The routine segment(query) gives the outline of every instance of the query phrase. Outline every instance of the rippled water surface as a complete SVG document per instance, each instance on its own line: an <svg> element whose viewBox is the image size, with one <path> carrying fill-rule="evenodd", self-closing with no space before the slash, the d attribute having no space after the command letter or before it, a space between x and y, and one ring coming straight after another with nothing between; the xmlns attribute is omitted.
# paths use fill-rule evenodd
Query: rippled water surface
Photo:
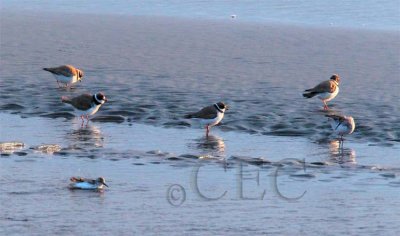
<svg viewBox="0 0 400 236"><path fill-rule="evenodd" d="M1 12L0 77L0 234L60 234L64 235L133 234L197 235L292 234L318 235L325 234L375 235L381 233L400 234L398 227L400 203L398 196L400 168L399 149L400 121L399 102L399 33L393 32L354 31L214 21L200 21L171 18L56 14ZM60 97L103 91L109 100L87 126L82 127L69 106L61 103ZM209 137L204 137L204 131L182 118L185 114L222 100L231 106L221 125L213 128ZM324 113L321 101L303 99L302 91L329 77L333 72L343 77L338 97L329 103L331 110ZM86 72L83 82L75 85L73 89L60 89L52 76L40 68L72 63ZM357 126L355 132L346 139L342 150L324 115L330 113L353 115ZM110 187L103 192L68 191L68 179L72 176L95 177L104 176Z"/></svg>
<svg viewBox="0 0 400 236"><path fill-rule="evenodd" d="M358 31L311 30L258 25L216 24L209 22L191 22L169 19L125 18L117 17L106 19L96 16L86 17L79 15L64 23L64 18L49 14L51 21L34 15L9 17L2 13L1 64L1 109L26 116L61 117L73 118L72 109L60 103L60 97L64 95L74 96L87 91L103 91L111 101L103 106L99 115L108 116L112 122L137 122L166 127L186 127L190 125L181 118L187 113L221 100L227 102L231 106L220 129L269 135L294 136L304 136L318 141L329 136L330 130L321 108L323 104L317 99L306 100L301 95L302 91L330 77L331 73L338 73L342 78L339 96L330 103L332 113L352 115L358 125L352 139L386 145L392 145L399 142L400 129L399 94L399 34L377 33ZM65 63L77 65L86 72L86 79L71 90L58 89L54 78L40 68ZM67 29L58 31L56 27L67 27ZM18 37L22 31L25 37ZM33 25L39 26L31 31Z"/></svg>

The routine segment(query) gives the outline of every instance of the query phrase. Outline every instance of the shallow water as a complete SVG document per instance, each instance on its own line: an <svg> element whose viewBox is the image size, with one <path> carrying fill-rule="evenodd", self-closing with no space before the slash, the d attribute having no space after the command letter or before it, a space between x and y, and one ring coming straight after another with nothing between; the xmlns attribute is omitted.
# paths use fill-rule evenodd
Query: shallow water
<svg viewBox="0 0 400 236"><path fill-rule="evenodd" d="M399 46L398 33L313 29L297 27L159 18L56 14L1 12L0 121L0 234L124 234L206 235L281 234L330 235L347 234L354 235L399 234L398 222L400 175L399 141L400 129L398 100ZM302 99L302 91L329 77L333 72L342 75L341 91L336 99L329 103L331 111L354 116L357 126L355 133L346 138L344 148L340 149L327 121L320 101ZM109 100L87 126L81 127L79 119L75 118L70 107L60 102L60 96L73 96L88 91L103 91ZM220 100L226 101L231 107L221 125L213 128L210 137L204 137L204 131L181 118L187 113ZM54 79L40 68L65 63L77 65L85 71L85 79L71 90L59 89ZM66 187L70 176L96 177L103 176L111 187L104 192L69 191ZM97 229L89 232L82 229L82 225Z"/></svg>
<svg viewBox="0 0 400 236"><path fill-rule="evenodd" d="M374 146L350 142L346 142L343 150L339 150L337 141L316 145L301 137L288 138L217 131L207 139L199 129L181 129L156 127L149 125L94 122L81 128L79 119L69 120L45 118L21 118L16 115L1 114L0 140L15 140L15 151L1 152L0 163L0 196L1 208L0 221L2 234L48 233L89 235L98 233L141 234L226 234L230 235L271 233L289 234L301 231L305 234L317 235L329 229L331 235L347 233L373 235L377 232L399 233L399 229L396 224L399 219L396 211L400 206L398 195L400 168L400 161L396 156L399 148ZM70 176L98 177L105 176L109 187L103 192L69 191L67 187ZM54 153L45 151L43 147L53 147L57 145L62 148ZM81 228L82 223L97 229L89 232Z"/></svg>

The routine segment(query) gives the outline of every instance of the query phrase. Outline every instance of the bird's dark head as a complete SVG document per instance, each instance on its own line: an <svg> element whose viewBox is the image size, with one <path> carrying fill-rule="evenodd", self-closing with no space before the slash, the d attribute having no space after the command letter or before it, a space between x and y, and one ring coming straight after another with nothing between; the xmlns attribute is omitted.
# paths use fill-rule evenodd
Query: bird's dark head
<svg viewBox="0 0 400 236"><path fill-rule="evenodd" d="M230 108L223 102L219 102L215 104L222 112L224 112Z"/></svg>
<svg viewBox="0 0 400 236"><path fill-rule="evenodd" d="M98 105L103 104L106 102L107 102L107 98L105 96L102 92L98 92L100 93L97 93L93 96L96 104Z"/></svg>
<svg viewBox="0 0 400 236"><path fill-rule="evenodd" d="M334 80L335 81L339 84L340 80L340 78L338 74L333 74L330 78L330 80Z"/></svg>

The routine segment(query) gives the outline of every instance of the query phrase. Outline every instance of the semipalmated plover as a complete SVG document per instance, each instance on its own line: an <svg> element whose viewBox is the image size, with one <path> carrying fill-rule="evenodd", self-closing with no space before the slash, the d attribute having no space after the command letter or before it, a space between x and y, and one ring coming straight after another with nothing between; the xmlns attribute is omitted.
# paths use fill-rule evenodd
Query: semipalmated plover
<svg viewBox="0 0 400 236"><path fill-rule="evenodd" d="M91 94L83 94L73 98L69 98L65 96L61 97L62 102L65 103L71 104L75 110L75 111L79 117L80 116L82 120L82 126L84 122L84 117L86 117L88 123L89 121L89 117L90 115L94 115L98 110L102 104L104 104L107 100L104 94L100 92L93 95Z"/></svg>
<svg viewBox="0 0 400 236"><path fill-rule="evenodd" d="M60 82L64 83L67 88L68 84L72 84L82 80L83 74L84 76L83 71L80 70L70 65L61 65L63 66L48 68L43 68L43 70L47 71L53 74L55 77L59 86L60 87L59 81Z"/></svg>
<svg viewBox="0 0 400 236"><path fill-rule="evenodd" d="M353 133L353 132L355 128L355 123L353 117L349 116L335 115L325 115L330 119L330 123L332 128L336 134L340 135L340 139L343 140L343 136L346 135Z"/></svg>
<svg viewBox="0 0 400 236"><path fill-rule="evenodd" d="M70 183L69 188L72 189L91 190L100 190L104 188L104 186L108 187L109 186L105 183L105 179L102 177L100 177L96 179L88 179L80 177L71 177L70 180L73 183Z"/></svg>
<svg viewBox="0 0 400 236"><path fill-rule="evenodd" d="M206 136L208 136L210 128L216 125L223 119L225 111L229 108L222 102L218 102L218 103L205 107L199 111L194 113L191 113L185 116L185 118L198 120L202 126L205 126L206 130Z"/></svg>
<svg viewBox="0 0 400 236"><path fill-rule="evenodd" d="M307 98L311 98L317 95L323 102L324 104L324 110L328 110L329 109L326 103L336 97L339 92L339 85L340 79L339 75L335 74L331 76L330 80L324 81L320 83L316 86L314 88L308 89L304 91L303 96Z"/></svg>

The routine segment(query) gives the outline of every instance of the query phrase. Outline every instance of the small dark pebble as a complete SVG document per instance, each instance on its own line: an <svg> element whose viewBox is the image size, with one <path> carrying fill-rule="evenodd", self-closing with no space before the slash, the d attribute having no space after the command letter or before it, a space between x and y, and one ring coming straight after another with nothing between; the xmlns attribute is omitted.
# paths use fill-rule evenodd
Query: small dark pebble
<svg viewBox="0 0 400 236"><path fill-rule="evenodd" d="M40 115L40 117L55 118L64 118L71 119L75 117L76 116L68 112L56 112L54 113L49 113Z"/></svg>
<svg viewBox="0 0 400 236"><path fill-rule="evenodd" d="M107 116L98 116L91 119L94 122L105 122L118 123L122 123L126 120L125 119L123 116L117 115L109 115Z"/></svg>
<svg viewBox="0 0 400 236"><path fill-rule="evenodd" d="M85 155L85 156L82 156L82 157L86 157L90 159L95 159L99 157L97 155L91 154L90 155L87 155L87 156ZM81 157L81 156L80 157Z"/></svg>
<svg viewBox="0 0 400 236"><path fill-rule="evenodd" d="M239 162L244 162L250 164L256 165L271 164L271 162L262 158L254 158L243 156L231 156L230 159L235 160Z"/></svg>
<svg viewBox="0 0 400 236"><path fill-rule="evenodd" d="M63 151L59 151L61 152L55 152L54 155L66 156L70 154L70 153Z"/></svg>
<svg viewBox="0 0 400 236"><path fill-rule="evenodd" d="M396 174L394 173L383 173L379 175L382 176L386 178L396 178Z"/></svg>
<svg viewBox="0 0 400 236"><path fill-rule="evenodd" d="M170 157L166 159L169 160L173 160L174 161L181 160L181 158L177 157Z"/></svg>
<svg viewBox="0 0 400 236"><path fill-rule="evenodd" d="M318 165L322 166L323 165L328 165L324 162L312 162L309 164L314 165Z"/></svg>
<svg viewBox="0 0 400 236"><path fill-rule="evenodd" d="M172 127L179 126L190 127L190 124L186 122L182 121L179 121L175 122L167 122L163 124L163 126Z"/></svg>
<svg viewBox="0 0 400 236"><path fill-rule="evenodd" d="M275 130L277 131L268 132L264 132L261 134L267 135L282 136L286 136L290 137L294 136L295 137L300 136L304 136L311 133L309 132L311 131L307 131L289 130Z"/></svg>
<svg viewBox="0 0 400 236"><path fill-rule="evenodd" d="M7 220L14 221L26 222L29 220L27 219L17 219L10 217L6 217L5 219Z"/></svg>
<svg viewBox="0 0 400 236"><path fill-rule="evenodd" d="M190 154L185 154L178 156L182 158L193 159L199 159L199 156L194 155Z"/></svg>
<svg viewBox="0 0 400 236"><path fill-rule="evenodd" d="M29 153L23 152L15 152L13 153L19 156L25 156Z"/></svg>
<svg viewBox="0 0 400 236"><path fill-rule="evenodd" d="M290 175L291 177L302 178L313 178L317 177L313 174L309 173L305 173L303 174L294 174Z"/></svg>
<svg viewBox="0 0 400 236"><path fill-rule="evenodd" d="M140 163L133 163L133 165L144 165L146 164Z"/></svg>

